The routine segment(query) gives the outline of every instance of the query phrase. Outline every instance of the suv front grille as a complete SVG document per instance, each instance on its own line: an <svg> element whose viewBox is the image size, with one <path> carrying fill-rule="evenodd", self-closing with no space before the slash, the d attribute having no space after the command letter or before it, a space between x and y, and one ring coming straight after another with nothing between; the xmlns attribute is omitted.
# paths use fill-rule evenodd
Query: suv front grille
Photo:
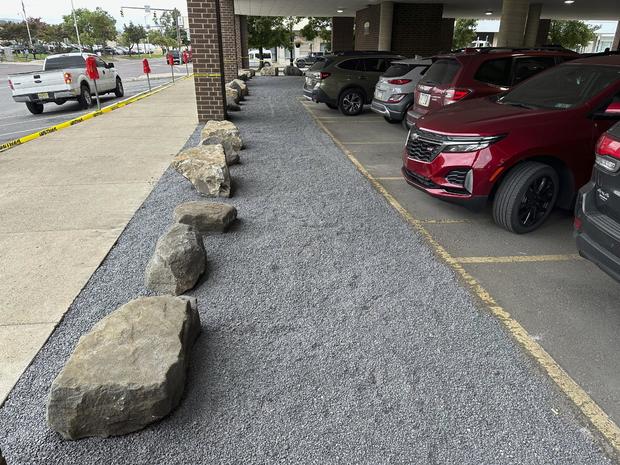
<svg viewBox="0 0 620 465"><path fill-rule="evenodd" d="M425 162L430 162L436 158L441 151L445 137L440 135L414 128L411 132L410 136L407 142L407 152L410 158Z"/></svg>

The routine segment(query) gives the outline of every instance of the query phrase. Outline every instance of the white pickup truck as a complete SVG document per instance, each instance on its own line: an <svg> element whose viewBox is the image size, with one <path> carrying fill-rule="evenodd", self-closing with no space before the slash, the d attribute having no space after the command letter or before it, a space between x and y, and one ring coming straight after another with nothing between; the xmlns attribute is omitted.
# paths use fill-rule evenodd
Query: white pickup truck
<svg viewBox="0 0 620 465"><path fill-rule="evenodd" d="M69 53L67 54L51 55L46 58L42 71L13 74L8 76L8 82L15 102L24 102L31 113L36 114L42 113L45 103L53 102L60 105L69 100L77 100L82 108L86 109L92 105L95 92L95 83L87 77L85 57L95 56L100 79L97 80L97 89L99 94L113 93L118 97L122 97L124 93L123 84L114 67L113 63L106 63L99 56L82 53Z"/></svg>

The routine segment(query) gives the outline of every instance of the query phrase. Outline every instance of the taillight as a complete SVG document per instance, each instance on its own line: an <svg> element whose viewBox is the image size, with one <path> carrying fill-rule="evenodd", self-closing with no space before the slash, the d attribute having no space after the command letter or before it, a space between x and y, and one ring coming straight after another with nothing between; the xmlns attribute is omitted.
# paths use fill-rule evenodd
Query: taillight
<svg viewBox="0 0 620 465"><path fill-rule="evenodd" d="M8 82L9 88L12 90L14 90L14 87L12 82L9 78Z"/></svg>
<svg viewBox="0 0 620 465"><path fill-rule="evenodd" d="M620 140L608 134L603 134L598 140L595 151L596 155L595 163L606 170L614 173L620 170Z"/></svg>
<svg viewBox="0 0 620 465"><path fill-rule="evenodd" d="M580 218L576 217L574 217L574 228L578 231L580 231L582 227L582 221Z"/></svg>
<svg viewBox="0 0 620 465"><path fill-rule="evenodd" d="M397 85L402 85L410 83L412 81L409 79L395 79L391 80L387 80L388 84Z"/></svg>
<svg viewBox="0 0 620 465"><path fill-rule="evenodd" d="M64 82L67 84L71 84L72 80L72 76L71 73L65 72L64 75Z"/></svg>
<svg viewBox="0 0 620 465"><path fill-rule="evenodd" d="M444 105L449 105L455 103L469 95L472 91L470 89L454 88L449 88L444 91Z"/></svg>
<svg viewBox="0 0 620 465"><path fill-rule="evenodd" d="M331 73L327 72L320 72L320 79L322 80L327 78L331 76Z"/></svg>

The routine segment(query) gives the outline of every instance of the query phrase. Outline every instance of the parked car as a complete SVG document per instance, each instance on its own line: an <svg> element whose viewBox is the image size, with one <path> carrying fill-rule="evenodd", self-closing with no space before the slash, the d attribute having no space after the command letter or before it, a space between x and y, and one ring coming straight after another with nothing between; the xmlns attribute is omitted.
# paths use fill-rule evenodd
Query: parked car
<svg viewBox="0 0 620 465"><path fill-rule="evenodd" d="M555 206L570 209L578 189L588 181L594 159L594 147L598 137L620 118L616 105L620 98L620 54L598 57L577 59L547 70L531 78L500 95L471 100L433 112L418 120L410 131L403 154L403 175L409 184L439 198L460 203L474 208L484 206L490 199L493 203L493 218L497 224L514 233L526 233L538 228L546 219Z"/></svg>
<svg viewBox="0 0 620 465"><path fill-rule="evenodd" d="M404 59L404 57L386 52L344 52L320 58L307 72L303 91L306 98L319 103L325 103L329 108L338 109L345 115L352 116L360 114L364 110L364 105L371 103L375 87L381 75L386 72L393 62Z"/></svg>
<svg viewBox="0 0 620 465"><path fill-rule="evenodd" d="M95 90L94 83L86 74L86 65L85 58L90 55L95 57L100 78L97 82L97 87L99 94L113 93L118 97L122 97L124 93L121 77L117 74L113 63L107 63L96 55L79 53L71 53L67 54L51 55L44 60L43 71L28 72L9 75L8 82L15 102L24 102L31 113L36 114L42 113L44 109L44 104L52 102L60 105L69 100L77 100L84 109L92 105L92 96Z"/></svg>
<svg viewBox="0 0 620 465"><path fill-rule="evenodd" d="M118 52L116 48L115 47L105 46L100 50L103 55L118 55Z"/></svg>
<svg viewBox="0 0 620 465"><path fill-rule="evenodd" d="M595 150L596 160L591 180L580 189L575 211L575 235L579 254L595 263L604 271L618 281L620 281L620 124L619 122L599 139ZM620 116L620 102L614 102L607 107L607 113L615 112Z"/></svg>
<svg viewBox="0 0 620 465"><path fill-rule="evenodd" d="M248 54L249 56L249 66L253 68L257 68L260 66L261 58L261 53L257 50L250 50ZM265 66L271 66L272 62L272 55L270 50L263 50L262 54L263 64Z"/></svg>
<svg viewBox="0 0 620 465"><path fill-rule="evenodd" d="M467 49L461 52L442 55L433 57L433 64L416 87L416 100L407 114L406 124L409 128L416 120L428 113L462 100L500 93L545 69L578 57L577 53L561 48L533 49L480 48L482 49Z"/></svg>
<svg viewBox="0 0 620 465"><path fill-rule="evenodd" d="M401 122L405 117L407 111L414 101L414 92L417 84L433 62L429 59L407 59L409 60L395 61L380 78L375 88L374 95L371 105L371 110L379 114L383 115L388 122Z"/></svg>
<svg viewBox="0 0 620 465"><path fill-rule="evenodd" d="M295 61L295 65L299 68L303 68L308 66L312 66L317 60L317 58L324 56L324 52L311 52L309 55L302 57L297 58Z"/></svg>
<svg viewBox="0 0 620 465"><path fill-rule="evenodd" d="M173 58L173 63L176 64L180 64L182 63L181 59L181 55L179 51L177 50L168 50L164 56L164 61L165 59L166 64L168 64L168 55L171 54Z"/></svg>

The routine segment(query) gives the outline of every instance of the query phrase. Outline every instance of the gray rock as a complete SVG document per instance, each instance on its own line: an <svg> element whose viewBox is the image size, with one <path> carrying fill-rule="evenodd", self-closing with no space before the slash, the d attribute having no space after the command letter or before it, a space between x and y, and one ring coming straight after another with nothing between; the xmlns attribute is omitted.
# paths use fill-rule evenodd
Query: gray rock
<svg viewBox="0 0 620 465"><path fill-rule="evenodd" d="M161 294L169 294L178 295L192 288L206 269L206 254L201 235L188 224L175 224L158 240L154 253L147 266L145 276L145 283L147 288Z"/></svg>
<svg viewBox="0 0 620 465"><path fill-rule="evenodd" d="M219 144L213 145L202 145L184 150L174 158L172 165L177 171L187 178L202 195L210 197L230 197L231 191L231 183L229 170L223 146Z"/></svg>
<svg viewBox="0 0 620 465"><path fill-rule="evenodd" d="M287 66L286 66L284 70L284 74L287 76L303 76L304 73L297 67L295 66L289 65Z"/></svg>
<svg viewBox="0 0 620 465"><path fill-rule="evenodd" d="M52 384L47 403L47 421L50 428L59 433L66 439L76 439L92 436L105 437L125 434L139 430L169 414L180 402L183 392L191 348L200 331L200 322L195 299L167 296L139 298L124 305L98 322L88 334L82 336L65 366Z"/></svg>
<svg viewBox="0 0 620 465"><path fill-rule="evenodd" d="M205 202L207 201L192 201L179 204L174 211L174 221L192 226L198 232L202 234L222 233L226 231L232 223L237 217L237 209L233 206L228 204Z"/></svg>
<svg viewBox="0 0 620 465"><path fill-rule="evenodd" d="M226 98L227 110L230 111L241 111L241 108L239 104L235 102L236 101L232 98L227 96Z"/></svg>
<svg viewBox="0 0 620 465"><path fill-rule="evenodd" d="M229 86L233 88L238 90L241 96L244 97L249 95L249 91L248 87L243 80L239 79L235 79L229 83Z"/></svg>
<svg viewBox="0 0 620 465"><path fill-rule="evenodd" d="M227 85L225 88L226 92L226 95L227 99L230 98L234 100L234 102L238 104L242 99L242 98L239 91L235 88L233 88Z"/></svg>
<svg viewBox="0 0 620 465"><path fill-rule="evenodd" d="M7 465L5 460L3 456L2 457L1 449L0 452L0 465Z"/></svg>
<svg viewBox="0 0 620 465"><path fill-rule="evenodd" d="M206 123L201 133L201 144L206 145L217 144L221 144L224 149L228 165L239 163L239 153L243 146L239 131L235 125L229 121L219 121L211 120Z"/></svg>
<svg viewBox="0 0 620 465"><path fill-rule="evenodd" d="M264 66L260 71L260 75L263 76L278 76L279 74L279 70L277 66Z"/></svg>

